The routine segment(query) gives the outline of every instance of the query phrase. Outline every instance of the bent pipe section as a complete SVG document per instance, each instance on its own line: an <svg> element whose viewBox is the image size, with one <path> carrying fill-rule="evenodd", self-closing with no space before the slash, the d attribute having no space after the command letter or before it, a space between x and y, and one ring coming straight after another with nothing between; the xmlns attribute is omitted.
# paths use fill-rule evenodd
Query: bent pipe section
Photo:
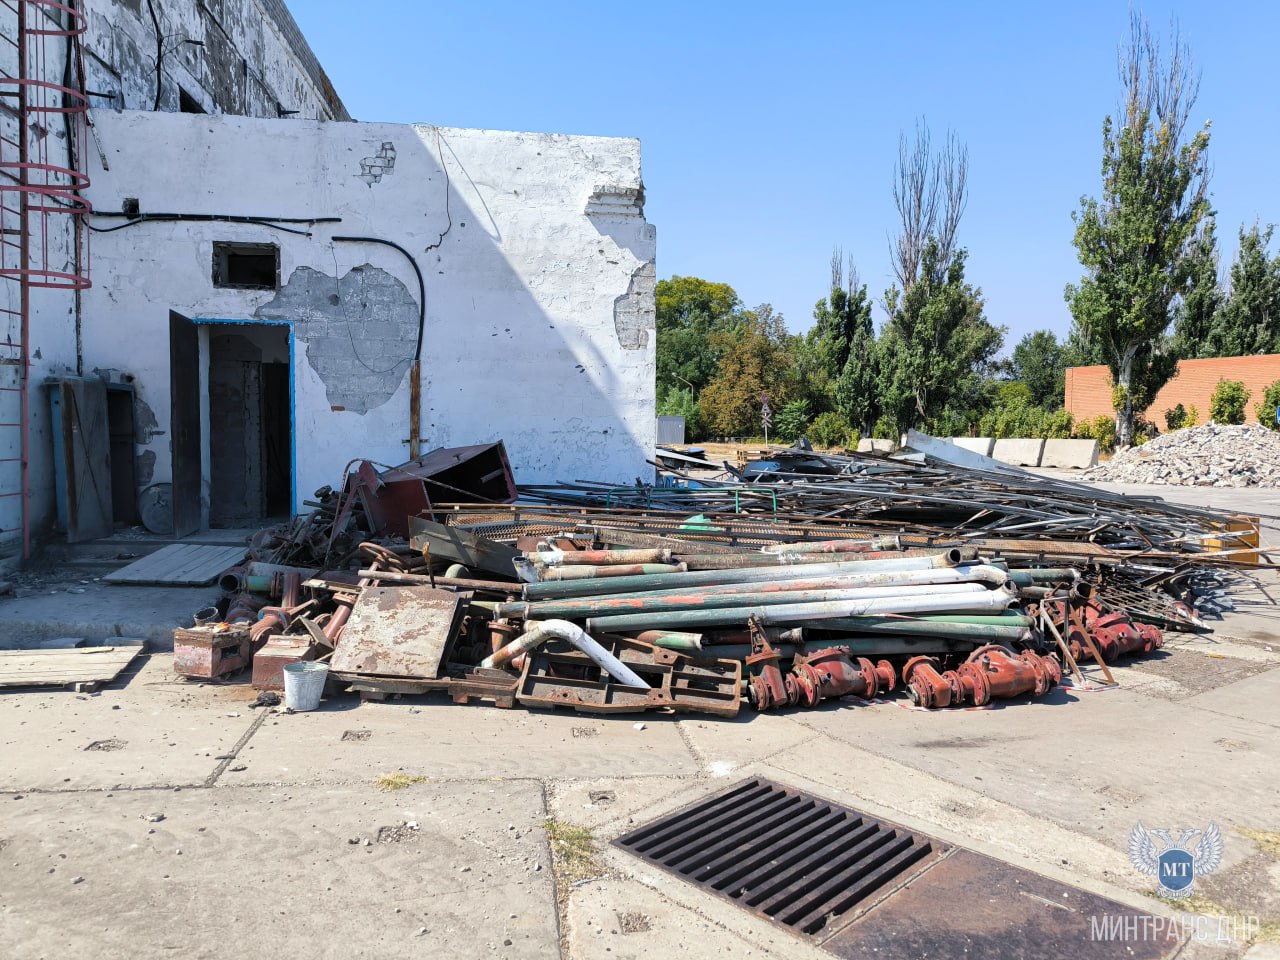
<svg viewBox="0 0 1280 960"><path fill-rule="evenodd" d="M564 640L589 657L599 666L624 685L645 689L651 689L648 684L577 625L563 620L549 620L534 624L528 631L482 661L480 667L489 669L500 668L517 656L539 646L550 638Z"/></svg>

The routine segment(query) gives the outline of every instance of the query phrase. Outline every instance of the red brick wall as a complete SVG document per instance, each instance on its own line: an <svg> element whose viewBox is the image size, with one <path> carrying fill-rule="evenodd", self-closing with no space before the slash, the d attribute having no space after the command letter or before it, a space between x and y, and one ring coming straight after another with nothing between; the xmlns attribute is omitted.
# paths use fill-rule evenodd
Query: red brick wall
<svg viewBox="0 0 1280 960"><path fill-rule="evenodd" d="M1193 405L1197 408L1200 423L1208 422L1211 397L1219 379L1240 380L1250 392L1246 413L1246 422L1255 422L1254 407L1262 398L1266 387L1280 378L1280 354L1188 360L1180 361L1177 374L1157 395L1145 416L1161 430L1165 429L1164 412L1180 403L1188 410ZM1115 416L1111 401L1111 383L1108 368L1104 366L1069 367L1066 373L1065 407L1077 421L1102 415Z"/></svg>

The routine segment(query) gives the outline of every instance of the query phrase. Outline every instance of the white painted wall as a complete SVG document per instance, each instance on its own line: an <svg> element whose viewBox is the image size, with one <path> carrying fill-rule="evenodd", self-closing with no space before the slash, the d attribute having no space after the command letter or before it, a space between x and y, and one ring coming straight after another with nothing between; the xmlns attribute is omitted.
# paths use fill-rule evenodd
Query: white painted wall
<svg viewBox="0 0 1280 960"><path fill-rule="evenodd" d="M134 375L139 398L154 415L157 427L145 448L156 455L154 482L169 479L169 310L194 318L244 320L269 316L293 322L297 499L338 480L353 456L394 464L408 458L409 384L403 369L396 371L389 398L362 413L332 409L333 382L349 375L348 386L380 380L367 369L390 370L412 345L387 341L381 286L370 295L359 278L386 273L398 280L416 307L419 287L404 256L382 245L333 242L333 235L373 236L395 242L413 253L427 285L423 357L423 449L504 439L521 483L594 478L627 482L649 471L655 432L653 299L655 231L642 217L639 143L635 140L396 125L257 120L236 117L97 111L93 119L109 170L91 155L91 199L96 211L119 210L125 197L138 198L142 211L286 217L342 217L342 223L316 225L308 239L258 225L202 222L146 223L93 237L93 288L84 295L85 370L115 370ZM213 288L210 261L214 240L279 243L282 284L314 270L326 276L290 317L267 308L275 293ZM304 333L335 310L352 320L326 329L351 338L341 351L348 369L333 371L334 344ZM375 156L386 141L395 144L395 168L370 185L361 178L361 159ZM315 367L322 354L329 359L327 384ZM347 355L354 342L365 366Z"/></svg>

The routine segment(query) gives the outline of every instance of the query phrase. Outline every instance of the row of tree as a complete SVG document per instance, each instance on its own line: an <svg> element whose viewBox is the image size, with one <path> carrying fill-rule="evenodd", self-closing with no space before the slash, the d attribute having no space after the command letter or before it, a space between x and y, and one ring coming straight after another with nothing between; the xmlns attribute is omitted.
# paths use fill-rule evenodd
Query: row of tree
<svg viewBox="0 0 1280 960"><path fill-rule="evenodd" d="M868 289L838 249L832 258L830 289L813 310L814 325L803 335L789 335L782 317L768 303L747 310L731 286L679 275L657 284L657 388L660 413L683 414L690 437L758 435L765 403L776 412L776 434L787 440L807 431L817 443L842 443L854 436L896 436L914 426L942 435L978 432L989 435L1071 435L1073 423L1062 411L1064 371L1069 365L1103 363L1111 370L1117 442L1129 445L1156 393L1174 374L1178 359L1280 351L1280 256L1269 256L1272 227L1243 229L1227 287L1222 286L1208 182L1209 125L1191 132L1189 124L1199 87L1188 49L1176 33L1167 55L1135 13L1128 43L1120 53L1123 105L1103 126L1103 177L1100 197L1085 197L1073 218L1083 277L1064 292L1074 323L1064 343L1046 330L1025 335L1006 360L998 360L1006 331L986 319L982 291L966 279L966 252L957 242L967 197L968 151L951 133L936 150L925 124L901 139L892 188L900 227L891 248L895 280L879 302L886 318L877 331Z"/></svg>

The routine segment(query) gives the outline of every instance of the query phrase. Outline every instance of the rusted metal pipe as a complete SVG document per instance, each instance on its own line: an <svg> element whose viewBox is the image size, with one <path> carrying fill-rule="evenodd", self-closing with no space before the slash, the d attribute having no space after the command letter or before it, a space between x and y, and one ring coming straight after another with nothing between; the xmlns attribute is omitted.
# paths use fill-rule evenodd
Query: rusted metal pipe
<svg viewBox="0 0 1280 960"><path fill-rule="evenodd" d="M584 550L570 551L549 548L526 554L526 558L544 566L572 565L622 565L655 563L668 564L672 559L672 552L669 548L649 549Z"/></svg>
<svg viewBox="0 0 1280 960"><path fill-rule="evenodd" d="M602 578L617 578L637 576L657 576L683 573L688 569L682 564L640 563L607 566L567 564L536 569L540 582L571 581Z"/></svg>
<svg viewBox="0 0 1280 960"><path fill-rule="evenodd" d="M649 689L649 685L629 668L586 633L581 627L564 620L550 620L534 624L521 636L483 660L479 666L484 669L498 669L517 656L535 648L551 638L564 640L586 655L617 680L627 686Z"/></svg>
<svg viewBox="0 0 1280 960"><path fill-rule="evenodd" d="M611 594L666 589L683 589L688 587L833 576L843 576L877 572L921 570L943 567L954 567L960 563L960 551L953 549L927 556L871 561L847 561L808 565L700 571L668 574L660 577L638 576L617 577L606 584L588 582L526 583L523 588L523 598L530 601L546 599L589 596L607 592Z"/></svg>

